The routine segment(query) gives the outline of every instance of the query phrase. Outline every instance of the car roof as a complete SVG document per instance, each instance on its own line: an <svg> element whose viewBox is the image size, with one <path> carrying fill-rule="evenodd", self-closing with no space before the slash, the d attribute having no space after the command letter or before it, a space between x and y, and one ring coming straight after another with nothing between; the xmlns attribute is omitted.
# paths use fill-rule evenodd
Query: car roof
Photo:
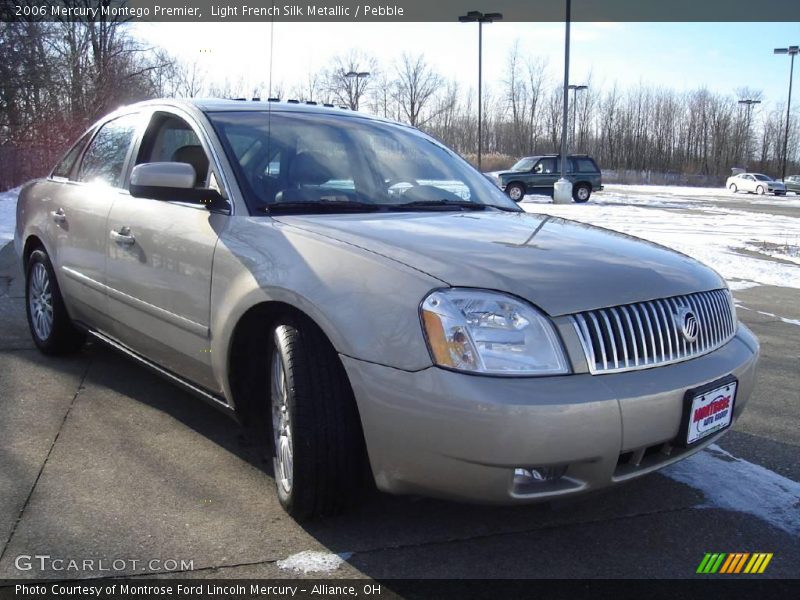
<svg viewBox="0 0 800 600"><path fill-rule="evenodd" d="M188 108L193 108L204 113L217 112L259 112L274 111L354 117L375 121L395 124L411 128L411 126L388 119L352 110L344 107L292 100L282 101L276 99L265 101L259 100L207 98L193 99L157 99L140 102L125 108L140 106L164 106Z"/></svg>

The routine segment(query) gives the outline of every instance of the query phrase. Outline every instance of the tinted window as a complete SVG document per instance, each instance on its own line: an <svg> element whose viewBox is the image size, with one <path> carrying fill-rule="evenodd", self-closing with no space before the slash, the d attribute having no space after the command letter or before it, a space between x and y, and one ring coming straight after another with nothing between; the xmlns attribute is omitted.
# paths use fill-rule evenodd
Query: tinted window
<svg viewBox="0 0 800 600"><path fill-rule="evenodd" d="M597 172L598 170L596 166L592 160L588 158L575 158L574 161L577 168L577 172L585 173L592 172Z"/></svg>
<svg viewBox="0 0 800 600"><path fill-rule="evenodd" d="M91 132L87 132L78 142L76 142L54 169L52 175L55 177L63 177L68 178L77 159L86 145L91 136Z"/></svg>
<svg viewBox="0 0 800 600"><path fill-rule="evenodd" d="M83 158L78 177L80 181L104 184L115 187L120 187L122 183L123 170L128 151L134 136L139 116L135 114L117 118L103 125L89 146Z"/></svg>

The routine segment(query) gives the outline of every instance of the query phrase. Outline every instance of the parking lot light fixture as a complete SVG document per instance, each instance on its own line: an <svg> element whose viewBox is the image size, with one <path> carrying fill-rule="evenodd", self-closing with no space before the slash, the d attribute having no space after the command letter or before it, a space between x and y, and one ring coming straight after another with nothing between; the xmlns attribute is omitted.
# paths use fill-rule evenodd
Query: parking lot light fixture
<svg viewBox="0 0 800 600"><path fill-rule="evenodd" d="M458 20L462 23L477 22L479 27L478 46L478 136L477 159L477 165L479 170L481 169L482 147L482 24L502 20L503 15L497 12L489 13L483 13L479 11L470 11L465 15L459 16Z"/></svg>
<svg viewBox="0 0 800 600"><path fill-rule="evenodd" d="M573 103L572 130L572 140L571 144L574 150L576 143L576 119L577 97L577 92L588 89L588 85L577 85L571 84L567 87L573 91Z"/></svg>
<svg viewBox="0 0 800 600"><path fill-rule="evenodd" d="M745 131L744 154L744 168L747 169L749 161L749 155L751 120L751 114L754 106L761 103L761 100L753 99L741 99L737 102L741 105L745 106L746 113L745 120Z"/></svg>
<svg viewBox="0 0 800 600"><path fill-rule="evenodd" d="M794 58L800 51L800 46L796 45L783 48L774 48L774 54L787 54L791 57L790 64L790 68L789 87L786 118L784 138L783 158L782 167L782 180L785 180L786 174L789 127L791 104Z"/></svg>
<svg viewBox="0 0 800 600"><path fill-rule="evenodd" d="M366 71L358 72L352 70L344 74L344 77L350 79L355 79L355 92L352 96L353 100L352 110L358 111L358 102L364 87L358 82L362 79L365 79L371 75L371 73Z"/></svg>
<svg viewBox="0 0 800 600"><path fill-rule="evenodd" d="M572 202L572 183L566 178L566 170L568 151L567 131L568 123L569 83L570 37L571 7L571 0L566 0L565 31L565 54L564 69L563 92L563 104L561 136L560 162L561 164L559 180L555 182L554 187L553 202L557 204L564 204Z"/></svg>

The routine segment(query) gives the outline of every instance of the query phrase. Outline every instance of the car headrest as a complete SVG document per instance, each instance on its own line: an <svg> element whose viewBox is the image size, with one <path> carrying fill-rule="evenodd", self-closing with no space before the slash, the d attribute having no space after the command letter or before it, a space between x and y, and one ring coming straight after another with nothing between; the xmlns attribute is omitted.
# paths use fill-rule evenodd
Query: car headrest
<svg viewBox="0 0 800 600"><path fill-rule="evenodd" d="M172 162L180 162L190 164L194 169L196 174L195 187L201 186L205 181L209 166L209 161L201 145L187 145L179 148L174 152L171 158Z"/></svg>
<svg viewBox="0 0 800 600"><path fill-rule="evenodd" d="M320 185L332 179L333 175L332 171L325 163L325 158L319 154L308 152L301 152L295 156L289 167L289 181L295 185L309 184L314 185Z"/></svg>

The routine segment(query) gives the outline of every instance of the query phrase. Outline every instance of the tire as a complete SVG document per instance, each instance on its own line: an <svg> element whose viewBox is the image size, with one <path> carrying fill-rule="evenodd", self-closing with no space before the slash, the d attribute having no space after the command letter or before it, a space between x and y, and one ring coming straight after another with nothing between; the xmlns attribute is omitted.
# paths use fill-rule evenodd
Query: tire
<svg viewBox="0 0 800 600"><path fill-rule="evenodd" d="M732 183L729 188L732 193L737 193L738 191L736 184Z"/></svg>
<svg viewBox="0 0 800 600"><path fill-rule="evenodd" d="M756 193L759 195L763 195L765 194L765 190L763 186L758 186L756 189Z"/></svg>
<svg viewBox="0 0 800 600"><path fill-rule="evenodd" d="M524 197L525 193L525 189L523 185L519 183L510 183L506 188L506 194L514 201L518 203L522 201Z"/></svg>
<svg viewBox="0 0 800 600"><path fill-rule="evenodd" d="M85 334L76 329L67 313L52 265L45 251L37 249L30 254L27 264L26 281L26 313L32 338L38 349L45 354L52 355L66 354L79 350L85 341Z"/></svg>
<svg viewBox="0 0 800 600"><path fill-rule="evenodd" d="M338 355L325 337L314 325L291 319L281 319L272 330L272 348L269 367L270 379L268 404L271 416L270 425L273 466L278 498L283 508L297 520L338 513L351 505L359 493L366 463L361 425L352 391Z"/></svg>
<svg viewBox="0 0 800 600"><path fill-rule="evenodd" d="M589 199L591 195L592 190L590 185L586 184L579 184L573 187L573 200L577 203L586 203Z"/></svg>

